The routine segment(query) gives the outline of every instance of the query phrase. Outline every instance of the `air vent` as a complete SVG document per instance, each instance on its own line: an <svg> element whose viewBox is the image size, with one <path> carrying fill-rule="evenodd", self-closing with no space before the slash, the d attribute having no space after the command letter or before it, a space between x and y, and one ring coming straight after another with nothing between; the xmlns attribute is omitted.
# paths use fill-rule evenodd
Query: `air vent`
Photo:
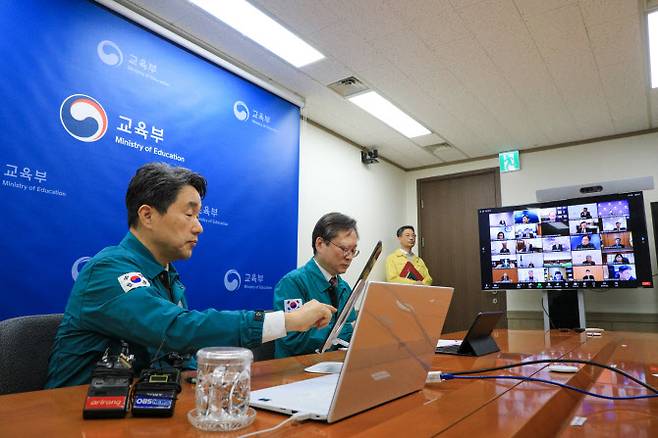
<svg viewBox="0 0 658 438"><path fill-rule="evenodd" d="M335 82L328 85L328 87L343 97L347 98L348 97L360 93L369 89L366 85L362 83L359 79L353 76L351 76Z"/></svg>
<svg viewBox="0 0 658 438"><path fill-rule="evenodd" d="M431 144L433 145L424 146L423 149L424 149L431 153L435 155L439 153L454 149L453 148L453 147L450 143L446 142L441 142L443 143Z"/></svg>

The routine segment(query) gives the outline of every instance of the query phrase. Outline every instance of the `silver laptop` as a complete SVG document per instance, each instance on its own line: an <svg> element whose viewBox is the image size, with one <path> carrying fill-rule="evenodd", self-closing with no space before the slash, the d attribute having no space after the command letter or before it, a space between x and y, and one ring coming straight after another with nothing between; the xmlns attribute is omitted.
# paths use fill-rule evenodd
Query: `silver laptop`
<svg viewBox="0 0 658 438"><path fill-rule="evenodd" d="M356 282L348 299L336 318L333 328L329 333L322 347L316 350L317 353L323 353L332 348L338 341L339 335L358 299L361 295L367 282L367 279L382 251L382 242L378 241L374 248L359 277Z"/></svg>
<svg viewBox="0 0 658 438"><path fill-rule="evenodd" d="M311 418L331 423L423 388L434 357L434 350L440 336L453 293L453 288L376 282L367 282L364 301L357 318L353 335L340 374L333 374L251 392L250 403L253 407L270 410L291 415L298 412L311 414Z"/></svg>

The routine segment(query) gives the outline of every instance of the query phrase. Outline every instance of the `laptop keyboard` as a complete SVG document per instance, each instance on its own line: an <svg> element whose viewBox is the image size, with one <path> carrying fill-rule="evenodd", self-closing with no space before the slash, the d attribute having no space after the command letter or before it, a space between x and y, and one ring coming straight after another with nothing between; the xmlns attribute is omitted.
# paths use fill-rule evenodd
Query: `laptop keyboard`
<svg viewBox="0 0 658 438"><path fill-rule="evenodd" d="M330 406L336 390L339 374L330 374L323 376L304 380L254 391L252 391L250 396L252 406L279 411L283 408L286 413L303 412L313 413L324 416L328 415Z"/></svg>

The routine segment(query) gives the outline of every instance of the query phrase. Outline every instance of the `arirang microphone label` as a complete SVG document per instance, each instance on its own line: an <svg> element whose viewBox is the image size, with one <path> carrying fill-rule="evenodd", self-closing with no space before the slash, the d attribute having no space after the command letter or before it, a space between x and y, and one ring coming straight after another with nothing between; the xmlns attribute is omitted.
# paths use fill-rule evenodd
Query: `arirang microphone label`
<svg viewBox="0 0 658 438"><path fill-rule="evenodd" d="M170 409L172 406L172 398L148 397L135 397L133 409L147 409Z"/></svg>
<svg viewBox="0 0 658 438"><path fill-rule="evenodd" d="M85 409L124 409L126 401L126 396L97 396L95 397L87 397L85 404Z"/></svg>

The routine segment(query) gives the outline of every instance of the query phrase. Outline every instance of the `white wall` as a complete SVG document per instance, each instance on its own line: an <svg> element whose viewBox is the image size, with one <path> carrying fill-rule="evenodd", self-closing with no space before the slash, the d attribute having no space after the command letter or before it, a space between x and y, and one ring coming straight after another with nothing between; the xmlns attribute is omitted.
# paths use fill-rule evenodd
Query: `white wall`
<svg viewBox="0 0 658 438"><path fill-rule="evenodd" d="M384 259L387 254L397 247L396 230L405 220L405 172L384 162L367 166L361 163L359 149L328 133L302 120L300 140L299 220L298 233L298 265L303 265L312 257L311 236L314 225L323 214L333 211L344 213L356 219L360 236L359 247L362 253L354 260L351 267L343 277L353 285L377 240L383 240L383 252L371 275L372 280L383 280L385 276Z"/></svg>
<svg viewBox="0 0 658 438"><path fill-rule="evenodd" d="M658 133L643 135L533 153L521 153L521 171L501 175L502 205L511 205L536 202L536 190L571 185L576 185L642 176L652 176L658 185ZM587 312L658 313L658 295L655 288L611 291L588 291L585 296ZM443 167L406 173L406 222L417 224L417 199L416 188L418 179L434 176L451 174L486 168L498 167L498 159L490 159ZM541 291L510 291L507 298L508 310L541 310L539 303ZM644 191L652 261L652 271L656 274L656 256L654 248L649 203L658 201L658 190Z"/></svg>

